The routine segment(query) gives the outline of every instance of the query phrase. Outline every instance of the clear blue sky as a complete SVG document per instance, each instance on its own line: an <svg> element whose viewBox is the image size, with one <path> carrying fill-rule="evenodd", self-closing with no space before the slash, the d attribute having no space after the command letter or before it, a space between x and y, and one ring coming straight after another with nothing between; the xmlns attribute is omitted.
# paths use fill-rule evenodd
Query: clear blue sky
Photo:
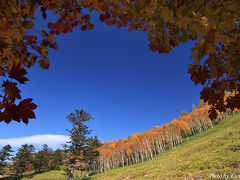
<svg viewBox="0 0 240 180"><path fill-rule="evenodd" d="M29 71L29 76L30 81L22 87L22 98L33 98L35 103L39 106L35 112L38 119L30 120L29 125L13 122L8 125L4 123L0 123L0 131L1 139L21 137L45 134L49 134L68 135L65 128L71 128L71 124L67 121L66 116L76 109L85 109L95 119L87 124L99 138L102 142L107 141L125 138L134 133L150 129L157 125L162 125L179 116L182 111L191 111L193 103L198 105L201 87L195 86L187 72L187 66L194 60L190 59L193 42L187 43L175 48L170 54L160 54L151 52L148 46L147 33L138 31L128 32L127 29L120 29L114 26L107 26L94 20L95 24L94 30L83 32L77 29L72 33L65 35L61 35L57 40L60 49L50 51L50 58L51 64L49 70L43 70L37 65Z"/></svg>

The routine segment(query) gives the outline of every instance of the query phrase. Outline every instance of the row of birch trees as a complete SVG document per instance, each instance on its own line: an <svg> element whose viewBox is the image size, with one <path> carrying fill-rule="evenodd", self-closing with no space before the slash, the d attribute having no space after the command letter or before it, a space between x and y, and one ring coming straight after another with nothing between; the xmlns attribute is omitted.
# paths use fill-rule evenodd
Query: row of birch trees
<svg viewBox="0 0 240 180"><path fill-rule="evenodd" d="M171 122L166 124L162 126L157 126L148 131L145 131L141 133L136 133L127 138L121 140L117 140L104 143L98 150L100 153L98 160L97 168L99 172L105 171L119 167L122 167L142 162L146 160L150 160L155 156L167 150L175 147L183 142L183 137L187 141L189 136L195 135L195 134L203 131L213 126L213 123L219 122L221 119L230 113L230 111L220 114L214 122L209 119L209 114L210 106L205 104L198 108L193 105L193 109L191 113L184 113L177 119L172 120Z"/></svg>

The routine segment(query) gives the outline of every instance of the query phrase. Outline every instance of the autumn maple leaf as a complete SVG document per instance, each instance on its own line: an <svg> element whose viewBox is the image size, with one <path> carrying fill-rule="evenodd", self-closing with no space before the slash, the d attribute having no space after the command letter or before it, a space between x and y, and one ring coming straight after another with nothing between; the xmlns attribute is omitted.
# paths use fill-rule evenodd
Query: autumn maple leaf
<svg viewBox="0 0 240 180"><path fill-rule="evenodd" d="M209 118L212 120L216 118L218 114L217 115L217 111L213 108L212 107L209 111Z"/></svg>
<svg viewBox="0 0 240 180"><path fill-rule="evenodd" d="M30 97L29 99L25 99L20 102L18 106L19 110L19 112L21 112L20 116L21 116L22 121L26 124L28 124L28 120L29 118L32 119L36 119L35 115L36 114L32 111L37 108L37 105L33 103L32 104L32 100Z"/></svg>
<svg viewBox="0 0 240 180"><path fill-rule="evenodd" d="M25 77L23 76L27 74L27 73L25 69L20 67L22 66L19 64L17 65L12 67L11 71L9 73L9 77L14 79L18 81L19 83L24 84L25 84L26 81L30 81Z"/></svg>
<svg viewBox="0 0 240 180"><path fill-rule="evenodd" d="M16 98L19 99L21 99L20 93L21 91L16 87L17 85L17 83L14 83L7 80L8 81L3 81L2 87L4 87L4 88L3 92L7 95L6 97L13 102L14 102Z"/></svg>
<svg viewBox="0 0 240 180"><path fill-rule="evenodd" d="M10 103L8 104L6 104L4 112L2 114L3 118L2 121L3 119L6 123L10 123L13 120L20 122L20 118L21 118L19 114L19 110L16 104Z"/></svg>

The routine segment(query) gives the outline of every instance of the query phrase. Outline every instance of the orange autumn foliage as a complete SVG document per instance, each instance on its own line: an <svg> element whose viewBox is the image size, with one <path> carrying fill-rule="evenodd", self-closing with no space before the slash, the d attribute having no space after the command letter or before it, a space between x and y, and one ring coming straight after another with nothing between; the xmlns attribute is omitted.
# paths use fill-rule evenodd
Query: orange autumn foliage
<svg viewBox="0 0 240 180"><path fill-rule="evenodd" d="M160 126L156 126L148 131L144 131L141 133L136 133L127 138L120 140L105 142L102 146L98 148L100 155L98 160L99 164L98 170L101 172L118 167L125 166L145 161L146 160L151 159L156 155L162 152L172 148L182 143L183 138L188 138L190 136L203 131L213 126L208 114L209 110L211 106L206 104L199 108L193 106L192 112L188 114L175 119L168 123L164 125ZM220 118L226 115L219 113L218 116ZM217 119L214 121L218 121L221 119Z"/></svg>

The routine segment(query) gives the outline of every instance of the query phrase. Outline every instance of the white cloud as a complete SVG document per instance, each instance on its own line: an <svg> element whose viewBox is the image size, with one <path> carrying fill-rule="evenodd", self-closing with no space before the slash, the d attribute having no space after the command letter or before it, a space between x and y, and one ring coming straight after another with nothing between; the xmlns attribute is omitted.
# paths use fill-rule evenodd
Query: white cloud
<svg viewBox="0 0 240 180"><path fill-rule="evenodd" d="M0 139L0 145L5 145L9 144L14 147L19 147L24 144L32 144L39 147L44 144L46 144L50 147L55 149L56 148L61 148L61 145L69 141L69 137L64 135L56 135L48 134L45 134L41 135L37 135L25 137L15 138L4 139Z"/></svg>

